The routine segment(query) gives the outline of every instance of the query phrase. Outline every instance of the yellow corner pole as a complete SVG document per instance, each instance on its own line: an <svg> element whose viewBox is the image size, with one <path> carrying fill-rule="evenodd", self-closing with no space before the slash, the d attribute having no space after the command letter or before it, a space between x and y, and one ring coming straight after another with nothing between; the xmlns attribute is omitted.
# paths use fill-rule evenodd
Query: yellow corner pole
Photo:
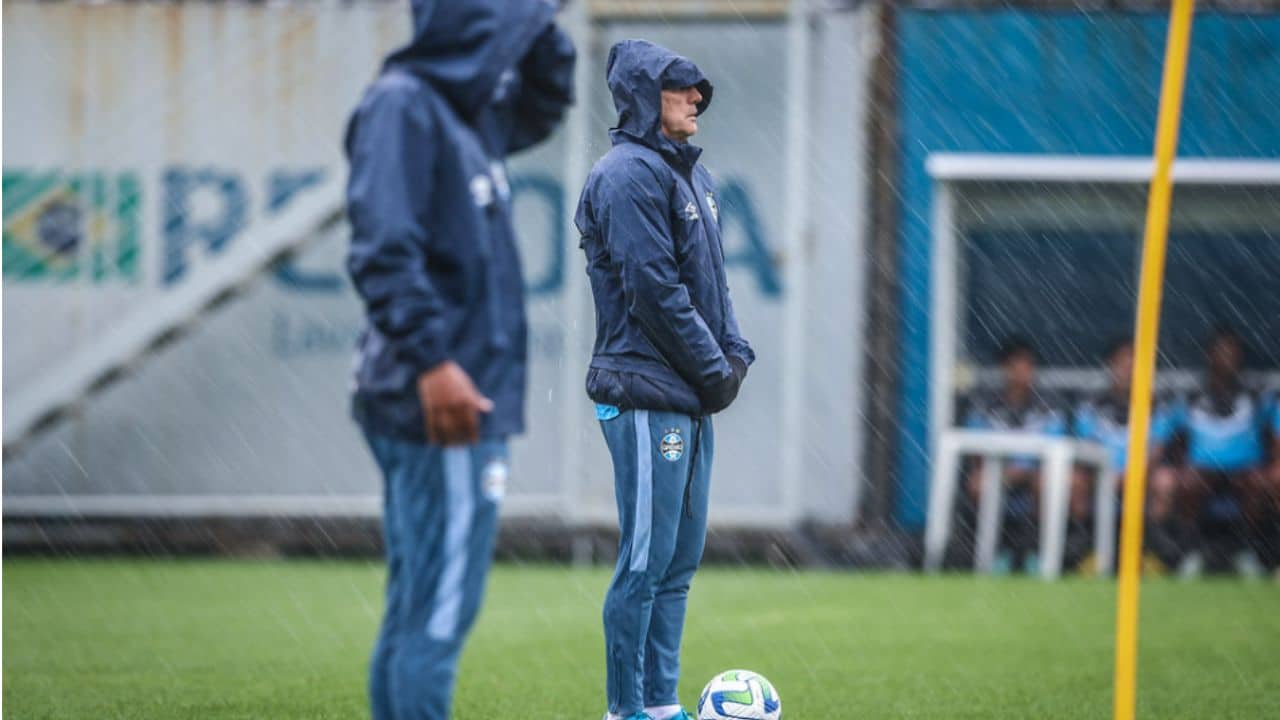
<svg viewBox="0 0 1280 720"><path fill-rule="evenodd" d="M1148 445L1151 400L1172 188L1171 169L1175 157L1193 11L1194 0L1174 0L1167 43L1157 123L1155 169L1150 188L1144 238L1136 327L1134 372L1131 390L1128 445L1131 449L1125 479L1116 626L1114 720L1134 720L1136 708L1137 640L1141 557L1147 454L1143 451Z"/></svg>

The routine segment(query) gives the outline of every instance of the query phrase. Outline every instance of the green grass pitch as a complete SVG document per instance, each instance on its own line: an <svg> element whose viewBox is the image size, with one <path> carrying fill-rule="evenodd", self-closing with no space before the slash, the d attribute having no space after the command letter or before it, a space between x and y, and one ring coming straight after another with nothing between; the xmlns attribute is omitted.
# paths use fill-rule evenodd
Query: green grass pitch
<svg viewBox="0 0 1280 720"><path fill-rule="evenodd" d="M18 559L3 562L3 706L5 718L87 718L298 719L367 717L363 677L380 607L382 568L373 562L45 561ZM785 718L796 720L858 720L864 718L1101 718L1110 716L1114 585L1081 579L1049 584L1026 578L990 579L706 568L695 579L685 638L683 701L692 705L703 683L715 672L740 666L766 674L782 694ZM491 578L488 600L461 664L455 718L599 719L603 678L600 603L609 573L605 569L499 566ZM1139 716L1147 718L1280 718L1280 586L1224 580L1191 584L1157 581L1144 584Z"/></svg>

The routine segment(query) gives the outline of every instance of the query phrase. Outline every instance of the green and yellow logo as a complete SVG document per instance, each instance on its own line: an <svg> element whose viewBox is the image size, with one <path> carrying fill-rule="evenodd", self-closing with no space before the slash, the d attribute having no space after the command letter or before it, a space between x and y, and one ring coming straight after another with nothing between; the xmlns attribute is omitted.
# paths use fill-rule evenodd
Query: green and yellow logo
<svg viewBox="0 0 1280 720"><path fill-rule="evenodd" d="M118 282L133 284L140 280L141 207L142 185L138 176L130 171L113 174L102 172L65 173L53 171L4 170L2 180L3 202L3 277L12 280L62 282L90 279L95 283Z"/></svg>

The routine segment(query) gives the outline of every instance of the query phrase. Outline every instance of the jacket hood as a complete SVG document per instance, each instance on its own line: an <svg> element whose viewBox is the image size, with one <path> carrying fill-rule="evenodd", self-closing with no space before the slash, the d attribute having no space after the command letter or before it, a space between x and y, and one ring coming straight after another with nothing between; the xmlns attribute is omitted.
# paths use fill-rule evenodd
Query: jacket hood
<svg viewBox="0 0 1280 720"><path fill-rule="evenodd" d="M464 116L472 116L507 83L511 71L529 50L535 39L554 19L555 7L550 0L412 0L413 35L409 43L388 56L385 66L402 68L433 85Z"/></svg>
<svg viewBox="0 0 1280 720"><path fill-rule="evenodd" d="M699 116L706 111L711 101L713 90L711 83L693 62L666 48L647 41L634 39L619 42L611 48L607 62L606 77L619 117L617 127L610 132L615 144L630 139L660 152L683 160L692 166L701 150L687 143L679 143L662 134L660 120L662 103L661 90L696 86L704 99L697 106Z"/></svg>

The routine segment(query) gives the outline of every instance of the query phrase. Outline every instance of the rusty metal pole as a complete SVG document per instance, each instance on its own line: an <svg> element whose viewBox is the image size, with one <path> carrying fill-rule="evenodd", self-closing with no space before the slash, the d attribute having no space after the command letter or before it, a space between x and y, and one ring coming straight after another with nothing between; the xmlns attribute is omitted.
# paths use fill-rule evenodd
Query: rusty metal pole
<svg viewBox="0 0 1280 720"><path fill-rule="evenodd" d="M900 371L899 332L901 291L899 277L899 150L897 13L894 2L881 2L876 9L876 34L879 50L871 68L867 124L868 162L870 197L867 325L865 338L866 368L863 380L866 387L866 467L868 483L858 525L868 529L887 527L891 522L896 483L897 412Z"/></svg>

